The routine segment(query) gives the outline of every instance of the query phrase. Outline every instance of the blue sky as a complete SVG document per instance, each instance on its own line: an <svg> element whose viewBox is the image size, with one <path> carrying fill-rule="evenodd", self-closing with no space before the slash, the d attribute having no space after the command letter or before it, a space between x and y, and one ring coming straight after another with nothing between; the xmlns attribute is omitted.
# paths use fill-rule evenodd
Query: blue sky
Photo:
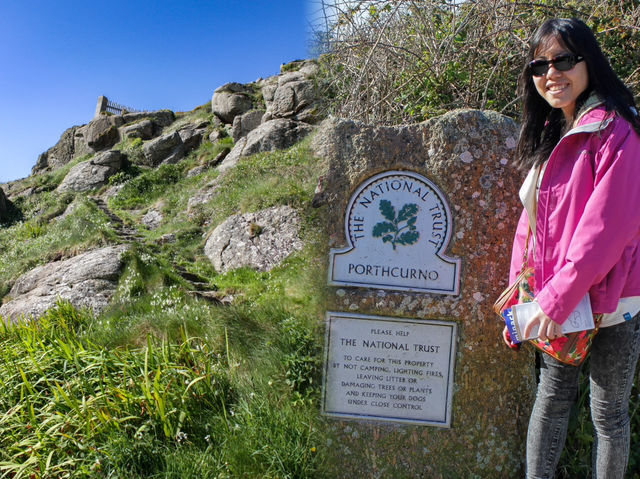
<svg viewBox="0 0 640 479"><path fill-rule="evenodd" d="M141 110L170 109L176 111L188 111L210 100L214 88L231 81L246 83L279 73L281 63L309 57L309 0L76 0L23 0L0 0L0 179L0 183L28 176L39 154L55 144L66 128L87 123L92 119L98 97L103 94L115 102Z"/></svg>

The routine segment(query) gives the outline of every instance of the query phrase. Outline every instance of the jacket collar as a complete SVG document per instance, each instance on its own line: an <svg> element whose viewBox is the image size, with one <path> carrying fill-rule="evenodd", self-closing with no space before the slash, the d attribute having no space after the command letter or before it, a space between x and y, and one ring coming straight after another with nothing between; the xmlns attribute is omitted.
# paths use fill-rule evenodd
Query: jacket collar
<svg viewBox="0 0 640 479"><path fill-rule="evenodd" d="M603 101L593 92L588 98L580 110L574 123L574 127L565 134L563 138L574 134L583 133L593 133L604 130L610 124L614 117L614 115L606 111Z"/></svg>
<svg viewBox="0 0 640 479"><path fill-rule="evenodd" d="M580 124L582 118L596 108L602 106L605 102L593 91L582 106L574 122L574 126Z"/></svg>
<svg viewBox="0 0 640 479"><path fill-rule="evenodd" d="M582 133L593 133L604 130L613 120L613 116L606 118L593 122L577 126L565 134L564 137L575 134Z"/></svg>

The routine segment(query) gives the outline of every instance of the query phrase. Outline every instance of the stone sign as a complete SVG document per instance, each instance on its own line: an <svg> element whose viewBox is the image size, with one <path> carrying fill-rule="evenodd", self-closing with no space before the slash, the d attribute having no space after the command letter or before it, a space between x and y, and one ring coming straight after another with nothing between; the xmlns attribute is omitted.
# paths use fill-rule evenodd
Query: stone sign
<svg viewBox="0 0 640 479"><path fill-rule="evenodd" d="M346 210L345 227L348 244L346 248L332 250L329 272L329 284L439 293L457 295L459 291L460 273L460 260L448 258L444 254L450 238L452 229L451 212L444 196L432 181L418 174L407 171L387 171L364 181L353 194Z"/></svg>
<svg viewBox="0 0 640 479"><path fill-rule="evenodd" d="M456 323L439 321L420 321L387 317L331 312L327 314L327 323L323 411L326 415L338 417L400 422L445 427L450 427L456 335Z"/></svg>
<svg viewBox="0 0 640 479"><path fill-rule="evenodd" d="M522 209L517 193L524 176L512 164L518 136L518 125L507 117L489 111L457 110L418 124L392 126L370 125L330 116L311 140L311 149L326 165L314 201L327 206L327 251L333 253L327 267L326 311L341 311L329 315L323 407L331 440L327 457L330 478L523 478L527 424L535 393L535 361L528 347L514 353L501 342L503 324L492 310L493 301L507 285L513 234ZM448 352L456 361L448 362Z"/></svg>

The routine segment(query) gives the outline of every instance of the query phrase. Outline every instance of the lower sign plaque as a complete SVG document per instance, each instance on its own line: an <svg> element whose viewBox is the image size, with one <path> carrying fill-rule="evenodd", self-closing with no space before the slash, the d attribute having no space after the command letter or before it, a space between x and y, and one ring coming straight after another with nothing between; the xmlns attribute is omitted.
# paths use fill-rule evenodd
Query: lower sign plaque
<svg viewBox="0 0 640 479"><path fill-rule="evenodd" d="M325 354L325 369L323 393L323 414L336 417L398 422L445 427L451 427L451 416L456 336L456 322L420 320L332 312L328 312Z"/></svg>

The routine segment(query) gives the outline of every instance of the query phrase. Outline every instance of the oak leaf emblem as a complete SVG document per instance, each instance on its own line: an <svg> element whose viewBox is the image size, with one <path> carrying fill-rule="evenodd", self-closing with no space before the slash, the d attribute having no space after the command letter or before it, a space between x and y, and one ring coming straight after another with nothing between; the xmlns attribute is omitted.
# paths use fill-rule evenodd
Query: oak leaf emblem
<svg viewBox="0 0 640 479"><path fill-rule="evenodd" d="M418 241L420 234L416 229L416 225L418 210L418 205L413 203L405 204L396 215L396 210L389 200L381 200L379 204L379 208L382 215L387 221L380 222L375 225L372 232L373 237L382 238L383 243L391 243L395 251L397 245L410 245L414 244Z"/></svg>

